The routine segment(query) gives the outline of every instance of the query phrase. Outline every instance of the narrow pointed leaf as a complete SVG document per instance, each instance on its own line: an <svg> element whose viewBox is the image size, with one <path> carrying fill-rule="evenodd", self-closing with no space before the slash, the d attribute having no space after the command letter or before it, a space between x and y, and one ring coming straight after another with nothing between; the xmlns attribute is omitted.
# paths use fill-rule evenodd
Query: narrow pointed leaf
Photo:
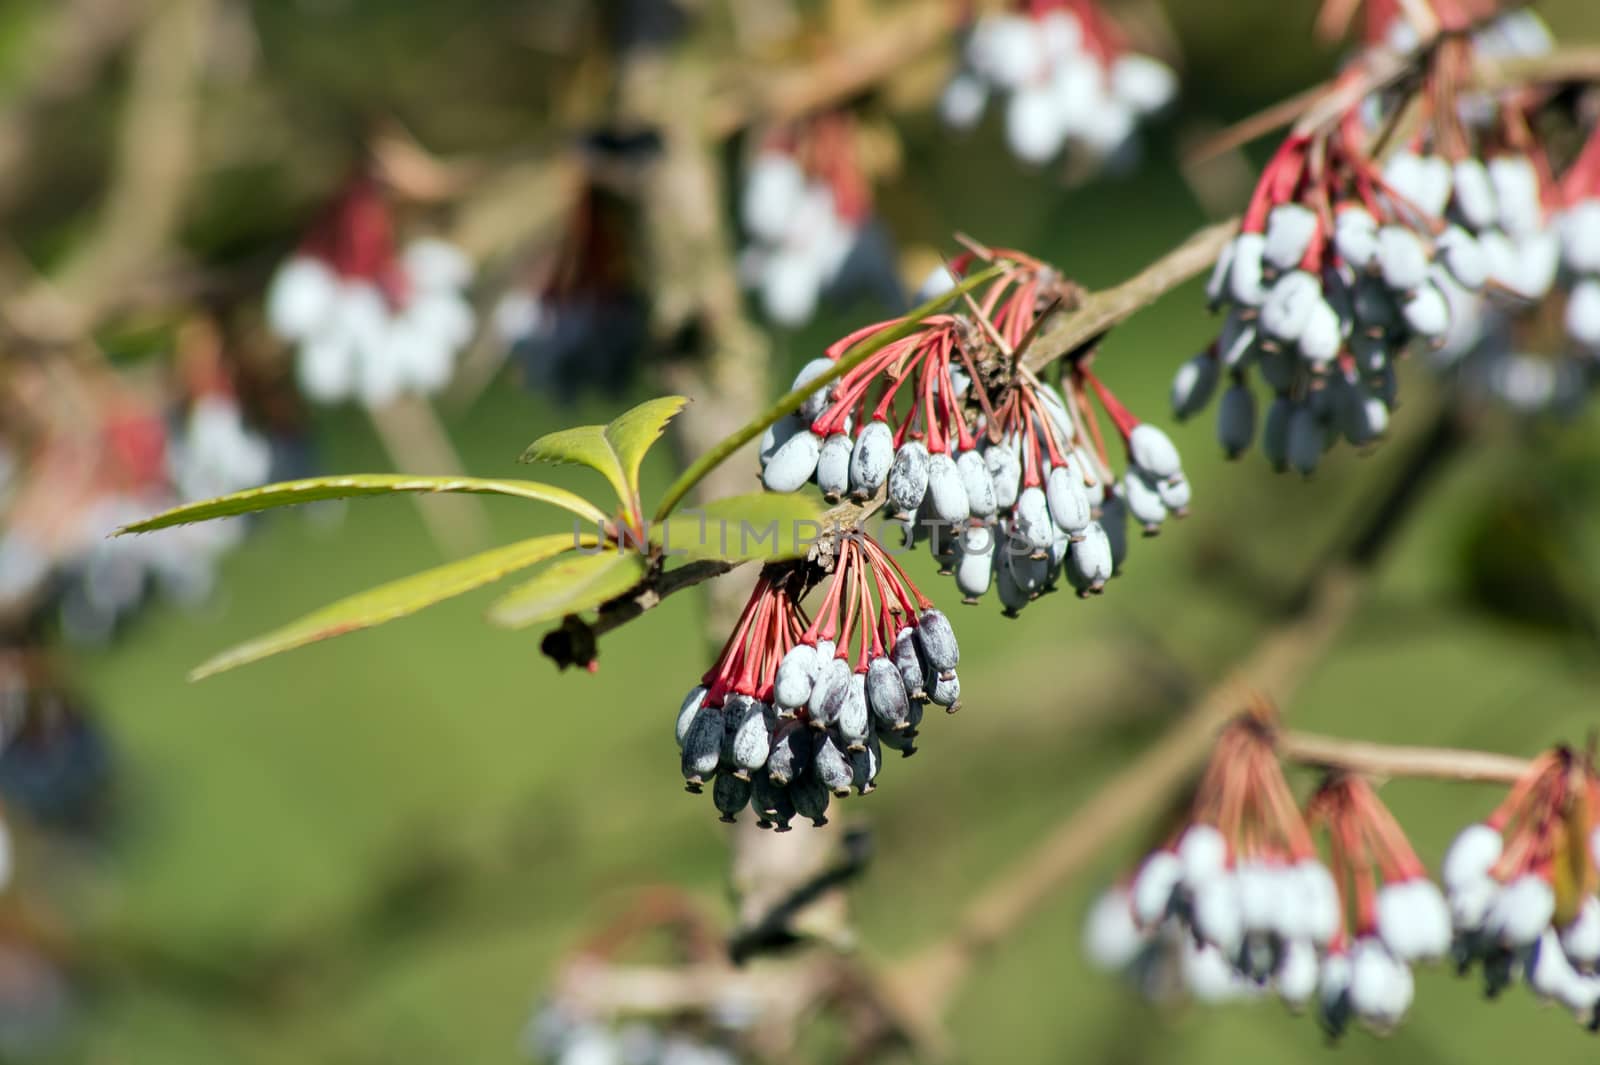
<svg viewBox="0 0 1600 1065"><path fill-rule="evenodd" d="M356 474L282 482L182 506L117 530L114 535L148 532L174 526L246 514L281 507L324 500L406 493L464 493L501 495L554 504L596 524L607 520L604 512L582 497L563 489L533 481L388 474Z"/></svg>
<svg viewBox="0 0 1600 1065"><path fill-rule="evenodd" d="M669 555L688 559L771 560L803 556L824 530L824 513L817 501L808 495L777 493L754 493L718 500L701 507L684 509L651 527L651 541L663 546Z"/></svg>
<svg viewBox="0 0 1600 1065"><path fill-rule="evenodd" d="M575 464L588 466L604 476L624 506L630 506L632 496L623 464L605 434L606 426L581 426L557 431L538 438L525 449L519 460L524 463L542 462L556 465Z"/></svg>
<svg viewBox="0 0 1600 1065"><path fill-rule="evenodd" d="M191 673L190 679L196 680L327 638L376 626L493 582L580 546L592 546L596 539L576 540L571 533L556 533L517 542L400 579L338 601L277 630L233 648L205 662Z"/></svg>
<svg viewBox="0 0 1600 1065"><path fill-rule="evenodd" d="M679 396L666 396L643 403L624 413L604 428L604 436L618 459L631 493L637 497L639 490L639 474L644 455L661 437L667 425L688 403L687 398Z"/></svg>
<svg viewBox="0 0 1600 1065"><path fill-rule="evenodd" d="M592 554L576 554L553 564L491 605L487 616L491 622L502 627L517 629L554 620L570 614L591 610L633 588L645 575L648 568L646 558L634 550L607 550Z"/></svg>

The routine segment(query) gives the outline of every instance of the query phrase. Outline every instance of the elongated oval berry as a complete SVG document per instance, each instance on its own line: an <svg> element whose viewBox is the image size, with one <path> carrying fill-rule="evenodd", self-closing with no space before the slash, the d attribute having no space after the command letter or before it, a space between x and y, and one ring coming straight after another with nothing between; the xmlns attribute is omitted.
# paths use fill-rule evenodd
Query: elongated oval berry
<svg viewBox="0 0 1600 1065"><path fill-rule="evenodd" d="M922 612L918 620L916 635L920 657L930 670L942 678L953 674L959 663L959 646L948 618L938 609L930 607Z"/></svg>
<svg viewBox="0 0 1600 1065"><path fill-rule="evenodd" d="M854 672L851 677L835 723L841 738L850 750L858 750L864 745L870 728L870 715L865 688L866 676L865 672Z"/></svg>
<svg viewBox="0 0 1600 1065"><path fill-rule="evenodd" d="M1316 213L1300 204L1286 203L1275 207L1269 212L1264 240L1264 260L1278 271L1291 271L1302 261L1317 231L1319 225Z"/></svg>
<svg viewBox="0 0 1600 1065"><path fill-rule="evenodd" d="M680 750L684 745L686 736L697 714L708 691L704 685L698 685L685 696L676 720L676 740Z"/></svg>
<svg viewBox="0 0 1600 1065"><path fill-rule="evenodd" d="M800 777L790 786L789 793L797 815L808 818L816 828L828 824L826 814L831 798L831 793L816 773L808 772Z"/></svg>
<svg viewBox="0 0 1600 1065"><path fill-rule="evenodd" d="M685 735L682 750L681 766L687 790L696 791L715 773L721 757L725 728L722 708L702 705Z"/></svg>
<svg viewBox="0 0 1600 1065"><path fill-rule="evenodd" d="M1138 468L1130 468L1125 474L1123 480L1123 496L1130 514L1143 528L1146 535L1156 535L1167 515L1166 508L1154 484Z"/></svg>
<svg viewBox="0 0 1600 1065"><path fill-rule="evenodd" d="M915 628L907 626L902 628L896 638L892 653L892 659L909 699L916 700L925 698L924 679L928 666L921 658Z"/></svg>
<svg viewBox="0 0 1600 1065"><path fill-rule="evenodd" d="M933 679L933 683L929 687L929 698L931 702L944 707L951 713L959 711L961 691L959 677L952 671L948 676L940 676Z"/></svg>
<svg viewBox="0 0 1600 1065"><path fill-rule="evenodd" d="M833 382L807 397L796 413L808 425L823 413L831 403L833 393L837 383ZM835 361L825 357L818 357L807 362L796 376L791 387L791 391L803 388L836 365Z"/></svg>
<svg viewBox="0 0 1600 1065"><path fill-rule="evenodd" d="M1011 564L1011 556L1006 547L1000 546L1000 561L995 567L995 587L1005 616L1015 618L1031 601L1030 595L1019 586ZM1039 565L1048 565L1048 560L1044 560Z"/></svg>
<svg viewBox="0 0 1600 1065"><path fill-rule="evenodd" d="M794 710L806 704L810 697L817 663L817 647L804 643L798 643L787 651L779 665L775 678L773 701L783 716L792 716L781 712Z"/></svg>
<svg viewBox="0 0 1600 1065"><path fill-rule="evenodd" d="M986 525L965 526L960 533L958 559L955 571L956 583L963 596L964 603L975 603L987 592L993 576L993 564L996 538L991 528Z"/></svg>
<svg viewBox="0 0 1600 1065"><path fill-rule="evenodd" d="M1247 307L1259 307L1265 296L1263 281L1263 256L1265 249L1265 237L1258 233L1241 233L1235 238L1233 255L1228 275L1229 295L1234 302Z"/></svg>
<svg viewBox="0 0 1600 1065"><path fill-rule="evenodd" d="M1121 573L1128 554L1128 537L1127 532L1128 508L1120 488L1113 491L1102 504L1098 521L1105 534L1111 553L1113 575Z"/></svg>
<svg viewBox="0 0 1600 1065"><path fill-rule="evenodd" d="M812 693L807 705L809 719L813 728L822 728L833 721L844 695L839 689L848 684L850 670L848 662L843 658L831 657L825 664L813 686Z"/></svg>
<svg viewBox="0 0 1600 1065"><path fill-rule="evenodd" d="M1440 338L1448 331L1450 320L1449 306L1440 290L1432 284L1425 284L1415 289L1405 301L1402 310L1406 322L1412 331L1426 339Z"/></svg>
<svg viewBox="0 0 1600 1065"><path fill-rule="evenodd" d="M1001 510L1009 510L1015 503L1021 488L1022 468L1020 458L1012 441L1008 440L997 444L990 444L983 453L985 465L990 474L996 506Z"/></svg>
<svg viewBox="0 0 1600 1065"><path fill-rule="evenodd" d="M1110 542L1104 529L1099 522L1092 522L1085 531L1082 540L1072 541L1066 565L1066 573L1069 583L1083 596L1101 591L1112 575L1113 561Z"/></svg>
<svg viewBox="0 0 1600 1065"><path fill-rule="evenodd" d="M1237 381L1225 391L1219 405L1216 427L1218 440L1229 459L1236 459L1250 448L1255 434L1256 409L1254 395L1244 383Z"/></svg>
<svg viewBox="0 0 1600 1065"><path fill-rule="evenodd" d="M1049 419L1049 426L1041 426L1041 432L1053 426L1058 444L1063 447L1071 445L1075 439L1076 431L1073 420L1060 393L1053 386L1040 381L1035 391Z"/></svg>
<svg viewBox="0 0 1600 1065"><path fill-rule="evenodd" d="M1082 474L1092 509L1100 507L1104 500L1107 489L1106 480L1098 473L1098 466L1084 449L1077 447L1069 458L1069 462L1076 471Z"/></svg>
<svg viewBox="0 0 1600 1065"><path fill-rule="evenodd" d="M1170 513L1176 517L1186 517L1192 496L1192 488L1186 477L1180 476L1158 483L1157 490L1163 504Z"/></svg>
<svg viewBox="0 0 1600 1065"><path fill-rule="evenodd" d="M1498 209L1493 190L1487 171L1482 161L1474 157L1468 157L1456 162L1453 177L1453 206L1464 222L1474 230L1486 229L1496 222Z"/></svg>
<svg viewBox="0 0 1600 1065"><path fill-rule="evenodd" d="M854 773L848 757L831 734L824 732L816 737L811 770L825 787L839 797L847 795L853 781Z"/></svg>
<svg viewBox="0 0 1600 1065"><path fill-rule="evenodd" d="M1179 858L1169 850L1159 850L1150 854L1141 865L1132 882L1131 903L1136 922L1143 927L1153 927L1165 919L1171 906L1173 893L1182 881L1182 868Z"/></svg>
<svg viewBox="0 0 1600 1065"><path fill-rule="evenodd" d="M1013 511L1013 530L1035 554L1047 554L1054 539L1054 525L1052 521L1045 492L1039 487L1030 486L1023 490Z"/></svg>
<svg viewBox="0 0 1600 1065"><path fill-rule="evenodd" d="M961 453L956 460L956 467L967 497L970 517L988 519L996 513L997 505L993 482L982 456L976 450L969 450Z"/></svg>
<svg viewBox="0 0 1600 1065"><path fill-rule="evenodd" d="M1326 301L1319 298L1311 304L1299 339L1298 348L1303 358L1315 367L1322 367L1329 363L1337 356L1343 345L1343 325L1333 307Z"/></svg>
<svg viewBox="0 0 1600 1065"><path fill-rule="evenodd" d="M762 475L763 484L770 491L787 493L797 491L808 482L816 471L821 449L821 439L814 433L807 429L798 432L775 450Z"/></svg>
<svg viewBox="0 0 1600 1065"><path fill-rule="evenodd" d="M1589 277L1578 281L1571 289L1564 317L1564 323L1567 334L1575 343L1591 351L1600 351L1600 279Z"/></svg>
<svg viewBox="0 0 1600 1065"><path fill-rule="evenodd" d="M1047 476L1045 487L1047 506L1051 519L1056 526L1071 535L1080 535L1092 519L1092 505L1081 473L1073 459L1069 459L1069 464L1052 468Z"/></svg>
<svg viewBox="0 0 1600 1065"><path fill-rule="evenodd" d="M763 469L770 461L779 448L795 435L808 427L809 423L795 414L783 417L766 429L760 445L760 463Z"/></svg>
<svg viewBox="0 0 1600 1065"><path fill-rule="evenodd" d="M1170 399L1174 415L1180 421L1187 419L1205 408L1214 393L1220 377L1220 363L1209 350L1191 357L1182 364L1174 377L1170 391Z"/></svg>
<svg viewBox="0 0 1600 1065"><path fill-rule="evenodd" d="M1032 599L1043 593L1050 578L1051 569L1049 556L1040 558L1033 555L1026 544L1013 538L1002 538L999 545L1001 564L996 567L1001 571L1008 573L1018 590L1028 598Z"/></svg>
<svg viewBox="0 0 1600 1065"><path fill-rule="evenodd" d="M1269 406L1262 435L1261 448L1263 455L1275 471L1282 472L1288 468L1289 431L1291 419L1298 406L1285 395L1277 395Z"/></svg>
<svg viewBox="0 0 1600 1065"><path fill-rule="evenodd" d="M809 766L813 748L811 735L802 722L791 720L781 724L774 734L771 751L765 767L772 782L779 785L788 785Z"/></svg>
<svg viewBox="0 0 1600 1065"><path fill-rule="evenodd" d="M955 460L943 452L930 455L927 496L933 515L941 521L954 525L965 521L971 516L970 503Z"/></svg>
<svg viewBox="0 0 1600 1065"><path fill-rule="evenodd" d="M1384 283L1392 290L1403 293L1411 291L1426 279L1428 255L1419 237L1411 229L1398 225L1386 225L1379 229L1377 261Z"/></svg>
<svg viewBox="0 0 1600 1065"><path fill-rule="evenodd" d="M888 730L902 730L909 725L910 704L908 695L899 667L889 658L880 656L872 659L869 663L866 675L866 691L867 701L880 728Z"/></svg>
<svg viewBox="0 0 1600 1065"><path fill-rule="evenodd" d="M748 777L743 778L725 773L717 777L713 786L713 802L721 815L720 820L726 823L735 823L737 814L748 807L753 790L753 783Z"/></svg>
<svg viewBox="0 0 1600 1065"><path fill-rule="evenodd" d="M765 775L758 775L753 778L750 804L758 819L758 824L764 827L775 826L777 831L787 831L796 811L787 787L776 784Z"/></svg>
<svg viewBox="0 0 1600 1065"><path fill-rule="evenodd" d="M1315 304L1322 301L1322 286L1318 279L1304 270L1293 270L1284 275L1271 287L1261 308L1260 326L1267 335L1287 343L1298 343Z"/></svg>
<svg viewBox="0 0 1600 1065"><path fill-rule="evenodd" d="M1436 254L1455 281L1467 290L1478 290L1488 280L1488 262L1476 239L1461 226L1451 226L1436 240Z"/></svg>
<svg viewBox="0 0 1600 1065"><path fill-rule="evenodd" d="M830 434L821 447L816 471L817 483L823 495L830 502L836 501L848 491L850 485L849 474L854 445L849 436L843 433Z"/></svg>
<svg viewBox="0 0 1600 1065"><path fill-rule="evenodd" d="M1219 332L1216 348L1223 368L1233 370L1246 365L1257 349L1258 331L1253 320L1246 321L1236 308L1227 315Z"/></svg>
<svg viewBox="0 0 1600 1065"><path fill-rule="evenodd" d="M863 427L858 435L850 461L849 478L851 492L858 499L865 499L876 493L884 484L894 457L893 432L888 424L880 420L873 420Z"/></svg>
<svg viewBox="0 0 1600 1065"><path fill-rule="evenodd" d="M1326 447L1326 429L1311 407L1306 404L1298 404L1288 419L1286 446L1286 457L1288 464L1301 474L1308 477L1313 474Z"/></svg>
<svg viewBox="0 0 1600 1065"><path fill-rule="evenodd" d="M919 440L907 440L897 451L888 475L888 502L893 513L897 515L912 515L919 509L927 492L929 481L929 456L926 446Z"/></svg>
<svg viewBox="0 0 1600 1065"><path fill-rule="evenodd" d="M1141 423L1130 432L1128 442L1130 456L1135 464L1156 479L1163 479L1179 475L1181 471L1181 460L1177 449L1168 435L1158 427L1148 423Z"/></svg>
<svg viewBox="0 0 1600 1065"><path fill-rule="evenodd" d="M1230 240L1223 248L1214 266L1206 285L1206 294L1209 307L1214 310L1221 304L1230 291L1229 275L1235 251L1235 240Z"/></svg>
<svg viewBox="0 0 1600 1065"><path fill-rule="evenodd" d="M1514 239L1528 235L1540 228L1542 220L1541 198L1537 171L1526 155L1502 155L1488 161L1487 168L1499 210L1500 227Z"/></svg>
<svg viewBox="0 0 1600 1065"><path fill-rule="evenodd" d="M1085 951L1092 964L1103 971L1118 972L1133 964L1147 944L1147 938L1133 920L1130 896L1124 888L1112 888L1098 897L1086 918L1081 936Z"/></svg>
<svg viewBox="0 0 1600 1065"><path fill-rule="evenodd" d="M742 712L742 718L737 724L732 740L732 760L736 766L745 771L758 769L765 765L771 752L772 731L769 717L770 711L766 704L752 699Z"/></svg>
<svg viewBox="0 0 1600 1065"><path fill-rule="evenodd" d="M859 750L853 749L849 754L853 774L852 783L858 794L865 795L875 790L875 780L881 766L882 757L879 743L876 737L871 737L866 745Z"/></svg>
<svg viewBox="0 0 1600 1065"><path fill-rule="evenodd" d="M1362 208L1346 208L1337 217L1334 236L1334 246L1339 257L1344 263L1357 272L1369 271L1376 264L1378 253L1377 225L1373 217Z"/></svg>

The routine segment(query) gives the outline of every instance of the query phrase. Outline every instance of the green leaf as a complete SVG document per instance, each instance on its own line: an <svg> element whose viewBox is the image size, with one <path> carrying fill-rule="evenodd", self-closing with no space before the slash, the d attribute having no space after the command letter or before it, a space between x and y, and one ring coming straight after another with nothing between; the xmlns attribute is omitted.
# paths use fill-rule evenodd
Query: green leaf
<svg viewBox="0 0 1600 1065"><path fill-rule="evenodd" d="M327 638L368 628L414 613L423 608L490 583L579 546L594 546L596 538L576 539L569 533L557 533L520 541L396 580L331 604L281 628L215 656L190 673L190 680L201 679L275 654Z"/></svg>
<svg viewBox="0 0 1600 1065"><path fill-rule="evenodd" d="M667 425L689 402L687 398L679 396L666 396L643 403L622 414L605 427L604 436L619 461L633 496L638 496L640 469L644 455L661 437Z"/></svg>
<svg viewBox="0 0 1600 1065"><path fill-rule="evenodd" d="M669 555L689 559L771 560L803 556L823 530L824 513L817 501L809 495L760 492L717 500L704 506L682 511L651 527L651 541L663 546Z"/></svg>
<svg viewBox="0 0 1600 1065"><path fill-rule="evenodd" d="M563 616L593 609L633 588L649 570L646 557L635 551L604 550L593 554L575 555L550 566L491 605L487 616L491 622L502 627L517 629L557 619Z"/></svg>
<svg viewBox="0 0 1600 1065"><path fill-rule="evenodd" d="M538 438L524 450L518 461L525 463L541 462L559 465L566 464L585 465L600 472L607 480L624 506L631 506L631 493L622 463L606 437L604 426L581 426L557 431Z"/></svg>
<svg viewBox="0 0 1600 1065"><path fill-rule="evenodd" d="M114 535L148 532L174 526L251 513L286 506L323 500L402 493L466 493L503 495L554 504L596 524L606 521L606 514L581 496L557 487L532 481L387 474L358 474L281 482L183 506L118 529Z"/></svg>

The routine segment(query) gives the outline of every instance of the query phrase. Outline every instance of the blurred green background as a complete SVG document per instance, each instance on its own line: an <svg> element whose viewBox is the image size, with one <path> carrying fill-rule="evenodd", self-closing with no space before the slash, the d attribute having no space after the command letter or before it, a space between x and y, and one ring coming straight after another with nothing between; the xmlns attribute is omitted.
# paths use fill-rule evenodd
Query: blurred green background
<svg viewBox="0 0 1600 1065"><path fill-rule="evenodd" d="M337 522L275 515L224 563L221 597L195 614L156 606L108 651L73 653L72 669L102 713L121 759L110 831L92 848L24 844L24 870L74 930L76 1016L60 1058L100 1063L510 1062L537 991L563 952L646 883L676 883L723 907L728 835L705 798L683 795L669 724L707 659L692 594L605 639L598 675L554 672L532 637L491 630L480 621L486 594L192 686L183 673L213 652L342 595L440 560L409 502L352 503ZM1313 482L1272 476L1254 454L1232 467L1216 455L1209 414L1175 431L1195 487L1195 517L1134 548L1126 576L1093 603L1057 594L1007 622L992 602L954 613L963 646L964 712L929 722L918 758L888 763L879 792L841 811L872 824L878 855L853 894L865 951L892 958L935 940L968 896L1126 763L1194 693L1228 671L1291 590L1384 482L1427 407L1425 375L1414 367L1393 443L1367 457L1336 449ZM1526 754L1594 726L1600 667L1593 638L1548 604L1563 596L1593 612L1600 580L1600 422L1592 412L1576 425L1516 427L1496 423L1441 483L1384 562L1377 592L1287 712L1294 725L1380 741L1461 745ZM1122 279L1206 219L1177 173L1172 137L1200 117L1232 118L1305 85L1333 61L1308 41L1312 3L1169 1L1187 64L1183 114L1153 131L1140 173L1067 191L1010 159L991 120L974 139L952 138L925 115L905 119L906 176L878 198L899 240L942 245L954 229L1031 251L1092 287ZM514 28L545 0L254 3L263 45L260 68L324 135L339 112L394 107L434 146L494 153L550 134L543 57ZM1088 899L1141 851L1133 835L977 972L951 1017L962 1061L1318 1061L1330 1053L1310 1020L1268 1005L1158 1013L1081 961L1077 933ZM1519 993L1486 1005L1471 982L1427 972L1408 1023L1388 1041L1355 1032L1337 1052L1379 1062L1573 1060L1595 1053L1591 1036ZM1164 421L1169 374L1214 328L1192 284L1120 328L1104 348L1101 372L1135 410ZM504 383L446 421L472 473L514 473L518 451L541 431L611 417L623 403L556 404ZM247 174L220 175L193 215L222 225L220 244L279 227L303 169L290 140ZM1456 827L1493 807L1493 788L1397 782L1383 792L1431 865ZM343 411L316 425L328 471L383 470L384 456L363 417ZM106 149L108 96L54 134L92 166ZM858 307L775 342L792 368L872 311ZM1587 0L1540 5L1563 38L1600 40L1600 12ZM24 235L39 249L64 239L74 209L59 196ZM27 3L0 17L0 56L26 50ZM488 502L501 540L530 534L528 511ZM919 555L912 576L954 611L954 589ZM647 469L657 491L675 473L663 448ZM587 491L597 486L584 472L551 470L550 480ZM256 202L238 196L244 179L263 182ZM1508 618L1507 597L1535 604Z"/></svg>

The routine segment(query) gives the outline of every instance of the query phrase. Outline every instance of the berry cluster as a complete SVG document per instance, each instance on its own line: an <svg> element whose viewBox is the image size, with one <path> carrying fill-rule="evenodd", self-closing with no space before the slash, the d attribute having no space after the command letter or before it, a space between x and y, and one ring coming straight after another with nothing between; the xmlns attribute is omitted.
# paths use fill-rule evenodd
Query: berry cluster
<svg viewBox="0 0 1600 1065"><path fill-rule="evenodd" d="M1590 766L1562 747L1539 757L1490 817L1463 830L1447 852L1442 871L1456 931L1455 957L1463 972L1475 963L1481 966L1487 991L1492 997L1522 974L1535 995L1564 1004L1592 1029L1600 1024L1600 900L1595 894L1600 875L1600 834L1590 828L1600 807L1600 787Z"/></svg>
<svg viewBox="0 0 1600 1065"><path fill-rule="evenodd" d="M1054 308L1077 300L1077 290L1045 265L1010 250L991 253L1012 265L973 300L970 313L932 316L808 398L797 413L773 426L762 446L763 482L772 491L794 491L813 480L831 501L846 495L865 501L884 491L891 515L903 524L908 544L928 541L944 572L953 573L966 602L975 603L994 585L1006 612L1013 615L1064 577L1082 596L1100 592L1125 557L1127 517L1153 535L1169 514L1185 515L1191 494L1177 450L1163 430L1135 418L1093 371L1088 357L1074 361L1060 393L1020 365L1020 355ZM872 325L844 338L800 370L796 389L815 379L852 347L899 323ZM1120 435L1128 466L1120 478L1114 471L1095 403ZM951 265L959 273L980 259L970 252Z"/></svg>
<svg viewBox="0 0 1600 1065"><path fill-rule="evenodd" d="M1220 444L1231 457L1248 449L1257 436L1256 401L1248 382L1253 369L1274 394L1260 433L1262 450L1275 469L1310 474L1338 437L1360 447L1384 435L1395 399L1395 361L1417 340L1448 355L1470 349L1482 335L1486 317L1545 298L1557 276L1559 240L1552 226L1554 188L1543 153L1530 131L1526 100L1512 92L1496 98L1466 91L1479 47L1458 12L1440 11L1446 35L1424 55L1422 86L1414 93L1368 92L1369 66L1358 61L1346 70L1323 103L1281 145L1261 176L1237 236L1220 257L1207 289L1211 304L1229 309L1216 343L1181 367L1173 386L1173 406L1181 417L1200 411L1227 376L1216 425ZM1397 123L1415 107L1421 128L1383 161L1376 156Z"/></svg>
<svg viewBox="0 0 1600 1065"><path fill-rule="evenodd" d="M797 327L811 320L822 297L873 291L896 310L904 305L889 237L872 218L873 199L870 182L860 159L857 122L847 111L827 112L768 133L748 166L741 197L740 216L750 243L740 254L739 271L746 286L757 291L766 316L785 327Z"/></svg>
<svg viewBox="0 0 1600 1065"><path fill-rule="evenodd" d="M963 66L944 91L939 110L948 124L967 129L979 122L991 92L1009 93L1004 124L1009 146L1018 158L1034 165L1046 163L1068 148L1095 161L1132 154L1134 133L1139 120L1165 108L1176 94L1177 80L1171 69L1156 59L1127 50L1122 32L1093 0L1018 0L1014 12L983 14L973 26L964 51Z"/></svg>
<svg viewBox="0 0 1600 1065"><path fill-rule="evenodd" d="M564 1010L558 1002L543 1006L529 1023L523 1039L526 1052L532 1060L550 1065L727 1065L736 1065L740 1058L719 1040L718 1033L703 1033L693 1029L673 1030L644 1019L608 1024Z"/></svg>
<svg viewBox="0 0 1600 1065"><path fill-rule="evenodd" d="M474 311L463 294L472 277L472 267L460 250L437 238L418 239L399 252L395 246L391 207L376 181L364 175L354 178L309 233L299 250L276 271L267 294L266 317L274 333L297 348L297 377L302 391L316 402L331 403L355 399L370 408L383 406L405 393L435 394L451 379L456 355L470 341L475 328Z"/></svg>
<svg viewBox="0 0 1600 1065"><path fill-rule="evenodd" d="M1353 1018L1380 1032L1395 1026L1409 1008L1413 990L1412 963L1443 958L1451 948L1450 911L1400 828L1364 779L1334 773L1313 793L1302 814L1277 762L1270 716L1260 709L1237 720L1222 734L1184 822L1125 885L1103 895L1091 912L1084 940L1092 960L1104 968L1149 972L1153 959L1176 952L1184 986L1205 1002L1254 997L1269 991L1294 1008L1314 1007L1325 1030L1337 1037ZM1329 858L1326 865L1312 842L1315 828L1326 832Z"/></svg>
<svg viewBox="0 0 1600 1065"><path fill-rule="evenodd" d="M873 791L885 746L910 756L927 701L955 710L959 707L958 645L948 620L920 592L883 548L862 532L835 536L826 574L816 562L770 567L761 577L718 660L682 702L676 725L683 775L692 793L712 781L713 801L726 822L751 806L761 826L786 830L796 814L823 825L830 797ZM808 619L800 602L812 583L825 579L828 584L815 618Z"/></svg>

